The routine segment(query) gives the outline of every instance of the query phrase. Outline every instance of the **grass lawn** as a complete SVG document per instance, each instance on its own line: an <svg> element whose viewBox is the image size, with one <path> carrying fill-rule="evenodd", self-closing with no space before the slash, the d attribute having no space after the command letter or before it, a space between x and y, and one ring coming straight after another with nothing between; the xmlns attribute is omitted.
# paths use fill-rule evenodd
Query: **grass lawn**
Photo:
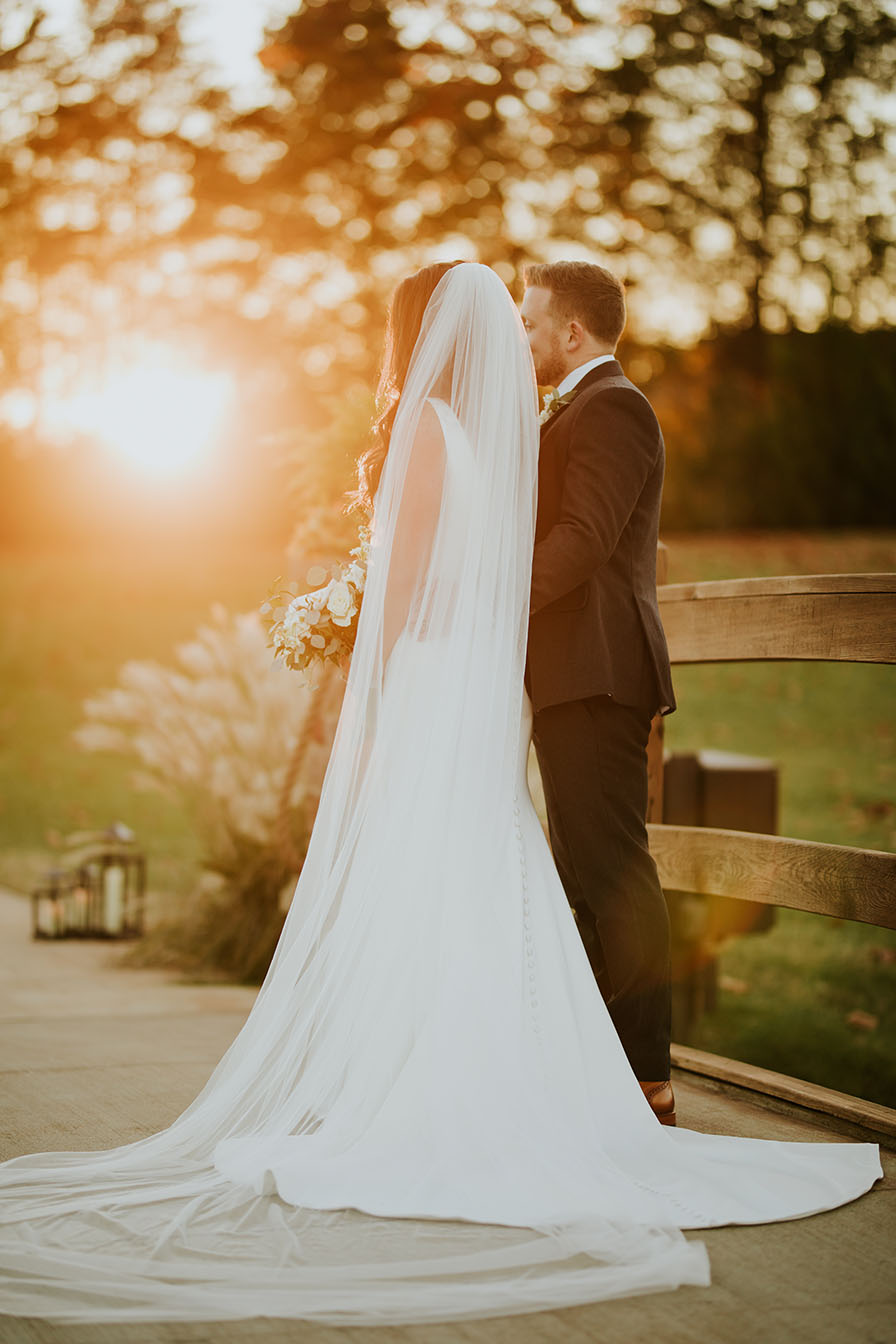
<svg viewBox="0 0 896 1344"><path fill-rule="evenodd" d="M55 833L121 820L134 827L149 856L150 888L157 909L189 899L198 855L188 820L172 802L131 789L128 763L79 751L70 741L83 698L115 683L119 666L128 659L168 660L175 645L189 638L216 600L235 611L256 607L284 564L280 550L174 549L161 542L157 550L68 553L0 552L0 679L0 881L26 890L51 857L47 846ZM781 769L781 832L806 838L896 850L894 668L824 664L769 664L680 668L675 679L680 709L667 722L667 745L673 750L709 747L771 757ZM735 940L723 951L720 1008L702 1021L691 1043L896 1106L896 934L785 910L767 934ZM668 536L670 582L779 573L896 570L896 534ZM857 1008L879 1021L874 1029L850 1027L847 1018Z"/></svg>

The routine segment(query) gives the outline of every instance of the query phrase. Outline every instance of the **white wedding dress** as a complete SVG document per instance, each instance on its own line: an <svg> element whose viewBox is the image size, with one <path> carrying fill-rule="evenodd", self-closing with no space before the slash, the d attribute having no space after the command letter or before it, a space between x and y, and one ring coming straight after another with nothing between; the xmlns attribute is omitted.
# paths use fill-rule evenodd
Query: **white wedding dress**
<svg viewBox="0 0 896 1344"><path fill-rule="evenodd" d="M34 1154L0 1165L0 1305L3 1311L71 1321L296 1317L336 1323L420 1322L522 1312L710 1281L706 1249L681 1230L802 1217L858 1197L882 1174L875 1144L799 1144L707 1135L660 1126L640 1091L601 999L525 783L531 715L522 685L538 442L530 357L518 316L501 282L486 267L465 263L446 274L426 310L378 494L370 569L346 696L309 851L270 971L243 1029L193 1104L166 1131L103 1153Z"/></svg>

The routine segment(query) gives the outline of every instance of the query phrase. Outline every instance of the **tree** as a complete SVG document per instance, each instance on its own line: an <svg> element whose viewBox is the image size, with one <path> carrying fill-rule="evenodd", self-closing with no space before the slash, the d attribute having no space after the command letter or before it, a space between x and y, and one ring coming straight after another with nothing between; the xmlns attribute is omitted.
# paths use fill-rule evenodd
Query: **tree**
<svg viewBox="0 0 896 1344"><path fill-rule="evenodd" d="M896 79L896 13L871 0L637 0L621 8L622 35L587 89L564 99L560 132L578 158L591 162L599 179L591 193L571 192L557 229L592 237L609 254L627 252L633 243L650 258L633 267L633 280L697 285L716 324L783 330L793 324L809 331L832 319L865 329L896 318L896 186L891 169L896 127L889 91ZM595 211L591 219L582 218L585 204Z"/></svg>

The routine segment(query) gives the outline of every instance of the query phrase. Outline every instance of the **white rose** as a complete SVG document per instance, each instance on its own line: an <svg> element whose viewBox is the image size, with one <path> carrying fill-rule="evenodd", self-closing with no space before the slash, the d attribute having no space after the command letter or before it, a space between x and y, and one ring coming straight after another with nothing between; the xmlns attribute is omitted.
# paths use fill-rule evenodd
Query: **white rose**
<svg viewBox="0 0 896 1344"><path fill-rule="evenodd" d="M351 614L354 603L353 597L347 584L340 579L331 585L327 601L327 608L334 618L346 618Z"/></svg>
<svg viewBox="0 0 896 1344"><path fill-rule="evenodd" d="M347 570L345 574L345 580L353 585L359 592L363 592L365 581L365 571L358 563L352 563Z"/></svg>
<svg viewBox="0 0 896 1344"><path fill-rule="evenodd" d="M308 630L307 613L304 609L290 604L283 618L283 629L290 636L300 636Z"/></svg>

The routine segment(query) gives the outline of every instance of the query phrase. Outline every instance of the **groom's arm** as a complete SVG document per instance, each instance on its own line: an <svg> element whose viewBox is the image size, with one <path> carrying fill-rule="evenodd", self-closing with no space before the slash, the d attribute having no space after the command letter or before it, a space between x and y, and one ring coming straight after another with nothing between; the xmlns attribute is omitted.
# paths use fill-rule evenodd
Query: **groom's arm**
<svg viewBox="0 0 896 1344"><path fill-rule="evenodd" d="M558 521L534 548L530 615L558 599L588 579L611 556L660 451L661 439L650 405L634 390L616 388L592 396L578 415L571 437Z"/></svg>

